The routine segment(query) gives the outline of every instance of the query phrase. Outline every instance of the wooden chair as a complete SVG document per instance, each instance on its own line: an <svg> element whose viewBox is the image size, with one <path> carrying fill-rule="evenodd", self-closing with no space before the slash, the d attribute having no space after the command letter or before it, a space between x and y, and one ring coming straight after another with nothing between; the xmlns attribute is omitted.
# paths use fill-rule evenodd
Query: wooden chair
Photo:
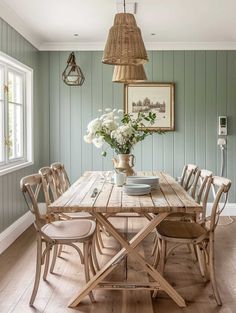
<svg viewBox="0 0 236 313"><path fill-rule="evenodd" d="M203 273L207 280L210 280L212 285L215 298L218 305L222 304L216 283L214 264L214 234L219 217L226 204L229 190L231 186L231 181L225 178L215 176L208 178L205 188L208 190L212 187L216 190L215 198L211 210L211 215L199 222L188 222L164 220L157 226L157 234L160 243L159 248L160 257L159 260L159 265L160 271L163 275L166 261L167 249L167 244L170 242L176 244L188 244L193 245L197 248L198 254L198 258L201 272ZM223 207L220 207L220 200L224 197Z"/></svg>
<svg viewBox="0 0 236 313"><path fill-rule="evenodd" d="M70 186L70 181L67 174L64 164L63 164L59 162L56 162L51 164L51 169L52 169L56 187L56 191L58 195L59 196L63 194ZM72 213L68 213L64 214L64 217L68 219L86 218L86 219L90 218L94 218L87 212L76 212ZM100 227L97 227L96 234L96 246L100 254L102 254L102 252L101 248L105 248L104 247L103 241L101 236ZM99 270L98 262L97 264L95 261L95 265L98 270Z"/></svg>
<svg viewBox="0 0 236 313"><path fill-rule="evenodd" d="M59 185L61 184L63 185L63 180L56 181L55 176L53 173L53 169L50 167L44 167L39 170L39 172L42 176L43 181L45 181L44 187L45 186L47 186L45 190L44 190L46 205L48 206L52 203L50 202L57 200L58 198L61 194L61 192L65 192L67 189L68 185L61 186ZM75 212L73 213L61 213L58 215L59 219L65 220L82 219L89 219L94 220L94 218L90 213L86 212ZM93 241L92 249L92 253L95 266L98 271L100 269L97 258L96 253L95 247L95 243ZM95 242L96 240L96 245L98 248L99 252L101 251L99 243L100 242L98 236L99 229L96 225L96 234L94 237ZM59 166L60 163L54 163L57 165L57 169L60 168L63 172L57 177L67 177L67 175L63 165ZM59 248L58 255L60 255L62 251L62 244ZM66 179L67 183L70 181ZM57 191L60 190L60 192ZM51 194L51 199L50 197Z"/></svg>
<svg viewBox="0 0 236 313"><path fill-rule="evenodd" d="M197 203L201 204L203 207L203 213L201 213L201 218L205 218L206 208L207 202L210 189L206 189L206 185L208 181L208 178L212 177L213 173L210 171L203 169L201 170L197 170L193 183L190 190L190 195L195 199ZM189 214L185 213L174 213L167 217L168 220L181 221L194 221L199 220L200 216L193 213ZM152 251L152 255L154 255L154 265L155 267L158 261L158 238L156 235ZM197 258L195 250L192 249L192 246L189 246L190 249L194 254ZM172 251L179 246L177 245L172 247Z"/></svg>
<svg viewBox="0 0 236 313"><path fill-rule="evenodd" d="M188 164L184 166L181 177L180 178L180 184L187 192L190 189L194 181L194 178L198 168L197 167L197 166L192 164Z"/></svg>
<svg viewBox="0 0 236 313"><path fill-rule="evenodd" d="M27 205L29 209L34 215L35 219L34 224L37 234L37 252L36 269L35 280L33 289L29 304L32 306L34 302L38 289L41 273L41 267L45 262L43 277L46 281L50 259L50 252L53 246L57 249L59 244L72 246L77 251L84 267L86 283L90 278L89 267L93 270L93 266L91 254L91 248L93 236L96 228L96 223L91 220L66 220L62 221L60 220L47 223L43 223L40 214L38 206L38 197L41 189L48 190L48 186L44 183L40 174L35 174L33 175L27 176L21 179L20 185ZM52 272L57 257L54 255L50 271ZM83 254L80 250L75 243L83 243ZM91 292L90 297L91 301L95 301ZM42 244L45 243L45 248L43 249ZM47 196L48 200L50 198L48 194Z"/></svg>

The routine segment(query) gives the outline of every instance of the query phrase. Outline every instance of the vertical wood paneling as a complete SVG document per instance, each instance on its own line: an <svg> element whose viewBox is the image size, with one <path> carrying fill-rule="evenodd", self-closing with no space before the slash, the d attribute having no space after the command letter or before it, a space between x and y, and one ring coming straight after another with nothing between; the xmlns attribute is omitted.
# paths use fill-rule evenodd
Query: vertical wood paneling
<svg viewBox="0 0 236 313"><path fill-rule="evenodd" d="M164 136L164 170L173 175L174 169L174 137L173 132L167 132ZM174 52L172 51L165 51L163 57L164 55L163 62L163 80L167 82L173 82L174 74Z"/></svg>
<svg viewBox="0 0 236 313"><path fill-rule="evenodd" d="M218 51L217 54L217 81L216 94L217 94L216 98L217 104L217 117L223 115L227 116L227 53L224 51ZM217 173L219 173L220 175L221 159L220 150L218 147L217 152ZM227 176L227 164L224 168L224 172L223 175ZM227 154L227 148L224 153ZM225 156L225 161L227 161L227 159ZM218 119L217 122L218 124Z"/></svg>
<svg viewBox="0 0 236 313"><path fill-rule="evenodd" d="M206 168L216 173L217 171L217 128L217 104L216 100L217 72L217 68L216 51L207 51L206 54L206 126L207 124L206 131Z"/></svg>
<svg viewBox="0 0 236 313"><path fill-rule="evenodd" d="M60 161L64 164L70 177L71 170L70 153L67 152L71 150L70 148L71 142L71 130L70 126L71 120L71 96L70 92L72 87L69 87L64 83L62 79L60 79L60 84L59 103L60 107L59 112L60 112L59 116L60 138L59 145ZM60 64L59 69L59 73L63 72L67 63L69 52L62 52L59 56Z"/></svg>
<svg viewBox="0 0 236 313"><path fill-rule="evenodd" d="M164 146L163 141L164 143L164 135L154 134L153 137L153 169L156 170L160 170L164 168ZM162 82L163 80L163 52L161 51L153 51L153 81L156 82Z"/></svg>
<svg viewBox="0 0 236 313"><path fill-rule="evenodd" d="M90 52L81 52L80 57L80 64L86 79L82 87L82 139L81 137L82 143L82 172L83 172L90 169L92 164L92 155L93 147L84 142L83 137L86 131L87 124L91 120L92 116L92 75L91 71L92 61L92 53Z"/></svg>
<svg viewBox="0 0 236 313"><path fill-rule="evenodd" d="M153 141L152 136L149 136L141 143L142 147L142 170L149 170L149 171L153 169ZM153 81L153 58L152 51L150 52L148 52L148 57L149 61L145 67L146 72L148 79L148 81Z"/></svg>
<svg viewBox="0 0 236 313"><path fill-rule="evenodd" d="M195 163L195 53L191 51L185 51L185 63L184 67L185 75L185 160L186 164L191 164Z"/></svg>
<svg viewBox="0 0 236 313"><path fill-rule="evenodd" d="M82 134L82 127L81 123L82 115L82 88L71 87L70 95L71 103L70 105L71 109L70 135L71 137L70 153L71 169L71 182L75 181L82 172L82 144L81 142L83 137ZM75 54L78 64L80 64L80 55L77 51Z"/></svg>
<svg viewBox="0 0 236 313"><path fill-rule="evenodd" d="M236 130L236 111L235 107L236 99L236 56L235 52L229 50L227 58L227 111L229 128L228 129L229 132L227 138L227 174L230 179L234 182L236 181L236 164L235 160L236 150L236 142L235 138ZM234 184L231 193L231 199L235 199L236 195L235 187Z"/></svg>
<svg viewBox="0 0 236 313"><path fill-rule="evenodd" d="M112 79L113 71L114 67L110 65L103 65L102 70L102 80L103 84L102 88L103 94L103 109L108 108L113 108L114 106L113 86ZM102 159L103 163L103 169L105 170L109 170L113 169L112 161L111 160L113 156L113 153L109 147L107 150L107 155L106 157Z"/></svg>
<svg viewBox="0 0 236 313"><path fill-rule="evenodd" d="M176 94L175 95L175 121L174 144L174 177L178 177L182 170L183 166L185 163L185 97L184 99L185 93L185 73L184 68L185 64L184 53L183 51L177 51L174 55L174 78Z"/></svg>
<svg viewBox="0 0 236 313"><path fill-rule="evenodd" d="M206 61L205 56L206 58L205 52L200 51L196 51L195 54L195 130L196 128L195 135L195 150L196 156L195 161L197 165L201 168L205 168L206 164L206 103L205 105L206 97L206 68L205 63Z"/></svg>
<svg viewBox="0 0 236 313"><path fill-rule="evenodd" d="M50 64L49 68L50 82L50 161L53 162L60 160L60 82L61 76L59 70L59 53L55 52L50 53Z"/></svg>
<svg viewBox="0 0 236 313"><path fill-rule="evenodd" d="M93 53L92 58L92 69L91 67L92 75L92 117L95 118L99 115L101 114L98 110L102 110L103 92L103 70L102 68L103 66L101 61L102 57L102 52L98 52L97 54ZM97 147L93 147L93 167L96 171L97 170L101 169L103 164L103 158L101 155L101 150L96 148ZM116 95L121 94L116 92Z"/></svg>
<svg viewBox="0 0 236 313"><path fill-rule="evenodd" d="M50 118L50 107L49 105L50 101L49 96L50 98L50 84L48 72L49 66L49 53L47 52L41 52L39 60L40 64L39 71L39 76L41 77L40 81L40 85L43 91L43 92L40 93L40 107L39 111L40 119L43 123L44 127L41 128L39 139L41 143L42 149L40 156L40 165L41 163L43 167L49 164L49 153L50 149L49 138L50 137L48 132L49 128Z"/></svg>

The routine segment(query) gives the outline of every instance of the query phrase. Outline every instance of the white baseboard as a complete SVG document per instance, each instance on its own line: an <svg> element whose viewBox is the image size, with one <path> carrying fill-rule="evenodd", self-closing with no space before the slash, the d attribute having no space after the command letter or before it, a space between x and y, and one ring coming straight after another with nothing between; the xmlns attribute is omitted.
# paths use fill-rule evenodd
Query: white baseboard
<svg viewBox="0 0 236 313"><path fill-rule="evenodd" d="M0 254L2 254L18 237L32 224L34 219L32 214L30 211L26 213L6 229L2 232L0 234Z"/></svg>

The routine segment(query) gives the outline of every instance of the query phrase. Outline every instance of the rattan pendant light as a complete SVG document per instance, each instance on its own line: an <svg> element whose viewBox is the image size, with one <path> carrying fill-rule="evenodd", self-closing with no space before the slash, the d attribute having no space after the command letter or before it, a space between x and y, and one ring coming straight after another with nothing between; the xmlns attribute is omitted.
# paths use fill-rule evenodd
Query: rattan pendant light
<svg viewBox="0 0 236 313"><path fill-rule="evenodd" d="M111 28L109 32L103 56L102 62L106 64L117 65L138 65L143 64L148 61L147 53L145 48L140 29L137 26L134 15L129 13L126 13L125 8L125 0L124 1L124 13L119 13L115 15L114 24Z"/></svg>
<svg viewBox="0 0 236 313"><path fill-rule="evenodd" d="M63 73L62 74L62 78L65 84L69 85L70 86L80 86L84 83L85 79L85 78L80 67L76 64L76 61L74 53L72 51L68 58L67 63L67 65Z"/></svg>
<svg viewBox="0 0 236 313"><path fill-rule="evenodd" d="M126 66L115 66L114 68L112 81L114 82L125 83L132 83L143 82L147 80L147 78L143 65L128 65Z"/></svg>

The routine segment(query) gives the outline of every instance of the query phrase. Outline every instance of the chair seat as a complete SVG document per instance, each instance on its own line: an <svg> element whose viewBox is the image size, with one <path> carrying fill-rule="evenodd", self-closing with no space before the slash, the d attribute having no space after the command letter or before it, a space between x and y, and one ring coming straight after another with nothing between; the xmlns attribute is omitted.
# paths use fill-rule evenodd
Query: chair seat
<svg viewBox="0 0 236 313"><path fill-rule="evenodd" d="M196 239L202 235L206 234L206 229L199 224L197 223L191 222L173 221L163 220L156 228L157 230L160 235L166 237L180 239Z"/></svg>
<svg viewBox="0 0 236 313"><path fill-rule="evenodd" d="M86 212L74 212L70 213L63 213L63 215L73 219L93 219L93 217L90 213Z"/></svg>
<svg viewBox="0 0 236 313"><path fill-rule="evenodd" d="M86 239L92 236L94 232L96 227L96 223L94 221L90 220L68 220L64 221L57 221L50 223L47 224L42 227L42 232L53 239L58 240L75 240Z"/></svg>

